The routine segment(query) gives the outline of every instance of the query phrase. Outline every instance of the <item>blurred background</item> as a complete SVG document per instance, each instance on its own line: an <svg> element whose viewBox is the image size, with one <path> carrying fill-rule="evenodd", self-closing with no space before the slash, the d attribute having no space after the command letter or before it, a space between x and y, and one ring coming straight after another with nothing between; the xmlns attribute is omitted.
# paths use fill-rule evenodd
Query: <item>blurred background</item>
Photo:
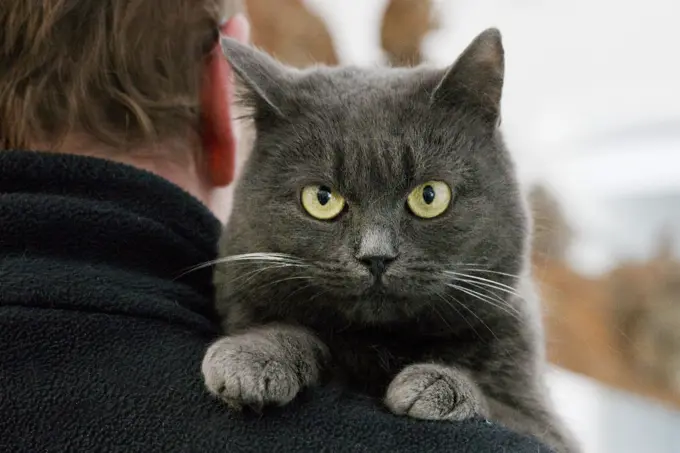
<svg viewBox="0 0 680 453"><path fill-rule="evenodd" d="M327 0L245 0L252 24L254 43L291 65L302 67L316 63L370 65L450 65L473 37L488 26L500 27L506 49L506 81L503 105L503 129L530 197L535 218L534 267L543 292L548 351L551 364L550 385L559 410L581 440L587 453L680 452L680 61L677 48L680 43L680 3L676 0Z"/></svg>

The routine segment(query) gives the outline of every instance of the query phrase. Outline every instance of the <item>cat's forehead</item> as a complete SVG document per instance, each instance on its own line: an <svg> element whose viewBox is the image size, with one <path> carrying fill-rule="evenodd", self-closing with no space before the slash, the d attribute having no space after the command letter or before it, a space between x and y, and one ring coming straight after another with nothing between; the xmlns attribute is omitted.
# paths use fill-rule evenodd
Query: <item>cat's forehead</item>
<svg viewBox="0 0 680 453"><path fill-rule="evenodd" d="M343 190L348 197L355 193L355 198L363 198L370 193L380 196L387 187L398 193L429 179L441 179L452 180L465 171L463 164L463 150L469 148L465 134L460 134L451 122L428 115L426 107L420 105L417 99L407 101L371 83L361 90L336 91L324 104L317 104L301 116L289 138L295 143L290 147L284 147L283 153L293 151L292 155L285 157L283 165L291 165L294 172L308 175L316 181L329 183Z"/></svg>
<svg viewBox="0 0 680 453"><path fill-rule="evenodd" d="M411 148L417 152L428 138L442 140L443 136L456 134L455 117L450 110L445 112L431 107L430 96L439 75L434 72L422 69L350 68L323 68L311 71L301 77L295 85L290 102L296 104L298 114L290 120L299 137L331 142L347 150L353 150L365 157L364 148L370 148L375 152L394 154L398 148Z"/></svg>
<svg viewBox="0 0 680 453"><path fill-rule="evenodd" d="M354 109L375 110L391 113L386 107L402 104L406 105L426 107L431 92L442 72L423 68L388 68L324 67L305 72L296 82L294 95L302 98L318 107L343 107L349 110Z"/></svg>
<svg viewBox="0 0 680 453"><path fill-rule="evenodd" d="M348 195L354 193L358 199L369 193L382 194L387 187L397 194L431 179L441 179L454 182L468 171L467 158L473 149L483 141L469 127L469 121L459 121L455 108L436 108L431 105L431 95L442 72L425 69L322 68L303 72L286 98L294 105L285 105L283 111L296 112L273 133L261 136L279 150L272 164L278 169L285 168L288 176L304 175L305 180L327 183L342 189Z"/></svg>

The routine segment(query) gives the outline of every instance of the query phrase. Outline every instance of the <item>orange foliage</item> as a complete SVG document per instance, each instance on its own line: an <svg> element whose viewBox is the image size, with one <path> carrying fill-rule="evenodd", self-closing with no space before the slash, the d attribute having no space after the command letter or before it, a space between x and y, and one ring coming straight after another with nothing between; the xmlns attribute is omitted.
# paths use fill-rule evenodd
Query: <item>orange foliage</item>
<svg viewBox="0 0 680 453"><path fill-rule="evenodd" d="M246 8L252 27L252 39L253 43L286 64L297 67L304 67L319 63L335 66L338 62L332 40L323 21L307 9L300 0L246 0Z"/></svg>

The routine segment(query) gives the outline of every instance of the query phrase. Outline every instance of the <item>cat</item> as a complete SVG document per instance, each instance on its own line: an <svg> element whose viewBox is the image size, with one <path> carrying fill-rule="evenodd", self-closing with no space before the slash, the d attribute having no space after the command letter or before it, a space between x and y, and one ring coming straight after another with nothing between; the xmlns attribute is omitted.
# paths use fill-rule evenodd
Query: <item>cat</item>
<svg viewBox="0 0 680 453"><path fill-rule="evenodd" d="M332 378L355 390L380 399L395 414L430 420L460 420L481 416L541 440L559 452L577 452L577 446L552 411L544 384L544 354L538 297L533 294L528 257L530 222L512 162L498 129L504 72L504 52L499 31L491 28L478 36L449 69L321 67L299 70L286 67L264 53L225 38L221 45L239 81L241 102L250 109L257 137L235 191L234 209L221 243L222 257L216 269L217 308L228 335L211 344L203 360L202 371L208 390L234 408L287 404L304 388Z"/></svg>

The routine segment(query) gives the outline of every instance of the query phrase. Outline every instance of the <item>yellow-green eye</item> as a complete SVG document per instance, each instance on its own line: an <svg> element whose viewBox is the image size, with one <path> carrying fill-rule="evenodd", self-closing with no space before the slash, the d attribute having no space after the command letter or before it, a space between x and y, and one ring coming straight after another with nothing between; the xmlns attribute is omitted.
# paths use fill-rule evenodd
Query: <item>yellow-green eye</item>
<svg viewBox="0 0 680 453"><path fill-rule="evenodd" d="M338 216L343 210L345 206L345 199L339 194L326 186L313 185L304 187L301 194L301 199L302 205L307 212L313 217L320 220L330 220Z"/></svg>
<svg viewBox="0 0 680 453"><path fill-rule="evenodd" d="M452 195L450 187L445 183L441 181L429 181L418 186L409 194L407 202L408 206L414 215L419 217L428 219L436 217L444 213L451 201Z"/></svg>

